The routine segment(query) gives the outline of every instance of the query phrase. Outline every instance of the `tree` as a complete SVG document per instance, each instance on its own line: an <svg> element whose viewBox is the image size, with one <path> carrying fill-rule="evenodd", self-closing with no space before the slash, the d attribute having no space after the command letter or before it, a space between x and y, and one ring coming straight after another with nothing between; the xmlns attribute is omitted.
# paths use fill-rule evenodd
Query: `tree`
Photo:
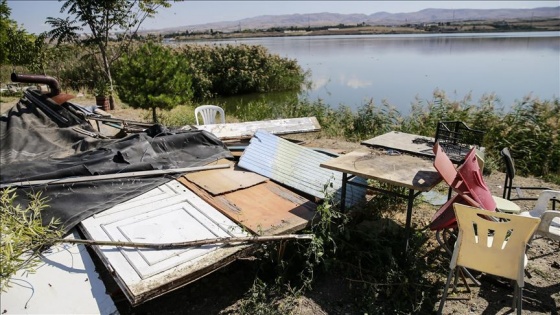
<svg viewBox="0 0 560 315"><path fill-rule="evenodd" d="M109 83L110 108L114 109L113 89L114 90L111 68L113 64L121 55L127 51L140 26L146 18L155 16L158 8L172 6L167 0L107 0L103 1L95 0L66 0L61 8L61 13L67 12L70 16L64 19L48 17L46 22L54 28L46 34L59 44L65 42L69 42L81 45L91 53L97 55L98 65L105 81ZM84 39L77 33L85 27L89 28L89 33ZM113 34L118 34L119 40L112 44Z"/></svg>
<svg viewBox="0 0 560 315"><path fill-rule="evenodd" d="M39 70L43 68L43 58L41 58L45 45L43 36L36 36L32 34L28 34L24 29L19 27L16 22L10 19L11 10L7 5L7 0L0 1L0 64L10 64L13 66L28 66L34 70Z"/></svg>
<svg viewBox="0 0 560 315"><path fill-rule="evenodd" d="M135 108L152 109L153 121L157 123L156 108L168 110L186 102L192 98L191 78L188 72L188 62L185 56L176 52L169 48L150 42L141 46L135 51L120 59L115 68L115 78L119 83L116 87L117 92L122 101Z"/></svg>

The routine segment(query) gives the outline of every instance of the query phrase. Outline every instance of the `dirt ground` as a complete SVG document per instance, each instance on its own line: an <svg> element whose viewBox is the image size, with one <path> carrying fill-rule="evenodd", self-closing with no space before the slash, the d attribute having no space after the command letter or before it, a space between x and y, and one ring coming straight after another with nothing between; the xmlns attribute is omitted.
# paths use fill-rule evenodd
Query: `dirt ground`
<svg viewBox="0 0 560 315"><path fill-rule="evenodd" d="M254 260L239 260L216 272L182 288L135 307L131 307L122 295L115 294L114 299L121 314L239 314L239 302L250 289L256 273ZM528 258L527 273L525 279L523 314L558 314L560 310L560 244L543 238L536 238L527 252ZM509 283L496 278L478 274L482 286L475 286L470 282L472 293L467 293L463 284L459 281L459 293L450 296L445 306L444 314L510 314L513 288ZM321 314L345 315L362 313L352 307L355 297L349 287L351 283L340 275L330 274L317 277L311 290L298 299L293 313L302 315ZM336 139L318 138L312 134L299 137L295 136L291 138L305 141L305 145L333 150L339 153L348 152L360 146L360 143L352 143ZM414 227L418 229L425 227L438 207L423 201L414 208L412 221ZM499 172L494 172L484 178L494 195L501 196L504 174ZM535 178L525 178L517 176L516 183L522 186L547 186L560 191L560 187ZM140 120L143 114L120 109L111 112L115 117L134 120ZM440 249L434 237L428 245L432 250L441 251L441 259L447 264L450 257ZM14 106L18 99L1 102L1 113ZM405 213L399 213L392 219L400 225L404 225ZM442 291L447 274L439 272L432 276L440 278ZM535 201L518 202L523 209L531 209ZM108 292L118 292L116 285L108 283Z"/></svg>

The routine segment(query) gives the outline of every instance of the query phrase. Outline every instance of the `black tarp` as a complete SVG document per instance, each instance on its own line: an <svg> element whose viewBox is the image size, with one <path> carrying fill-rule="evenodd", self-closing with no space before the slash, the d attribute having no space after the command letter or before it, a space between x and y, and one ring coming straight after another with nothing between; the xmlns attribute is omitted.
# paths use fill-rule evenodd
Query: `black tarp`
<svg viewBox="0 0 560 315"><path fill-rule="evenodd" d="M186 131L170 130L160 125L155 125L140 133L131 134L119 139L103 139L91 137L77 129L96 132L86 120L73 113L68 103L59 106L46 97L34 91L27 91L19 103L0 118L0 184L33 180L58 179L80 176L134 172L145 170L163 170L188 167L201 166L223 158L233 158L226 146L211 133L204 131ZM62 224L62 229L67 232L82 220L94 214L135 197L172 179L179 175L160 175L151 177L104 180L67 184L53 184L18 188L16 202L25 207L28 201L27 194L41 191L43 197L47 198L49 207L43 211L42 217L45 224L54 218L58 218Z"/></svg>

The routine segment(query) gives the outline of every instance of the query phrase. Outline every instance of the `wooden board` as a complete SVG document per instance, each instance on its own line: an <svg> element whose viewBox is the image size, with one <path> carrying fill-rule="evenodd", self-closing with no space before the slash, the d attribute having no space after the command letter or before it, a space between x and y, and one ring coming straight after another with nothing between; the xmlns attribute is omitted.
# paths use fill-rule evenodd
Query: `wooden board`
<svg viewBox="0 0 560 315"><path fill-rule="evenodd" d="M368 146L396 150L402 153L407 153L424 156L433 157L434 155L432 150L435 140L434 138L399 132L392 131L381 135L361 142L361 144Z"/></svg>
<svg viewBox="0 0 560 315"><path fill-rule="evenodd" d="M321 167L364 177L369 179L373 179L390 184L420 191L428 191L441 181L440 175L433 166L432 160L420 157L405 154L395 155L390 155L385 152L386 151L366 148L361 148L344 155L330 160L321 164Z"/></svg>
<svg viewBox="0 0 560 315"><path fill-rule="evenodd" d="M275 183L268 181L245 189L239 190L221 195L214 196L185 179L180 177L179 181L193 191L203 199L232 220L237 222L252 232L261 235L274 235L291 233L303 229L315 215L316 204Z"/></svg>
<svg viewBox="0 0 560 315"><path fill-rule="evenodd" d="M196 172L190 173L183 175L185 178L214 195L222 194L228 192L253 186L267 180L267 178L255 173L244 170L236 166L229 167L231 168Z"/></svg>
<svg viewBox="0 0 560 315"><path fill-rule="evenodd" d="M154 243L165 243L225 237L240 237L250 235L234 222L215 209L176 180L172 181L119 205L92 216L81 222L80 227L88 239L107 241L116 241ZM177 249L160 250L141 248L129 248L110 246L92 246L113 276L121 289L132 305L136 305L193 281L233 261L248 245L238 246L224 246L219 244Z"/></svg>
<svg viewBox="0 0 560 315"><path fill-rule="evenodd" d="M237 123L213 124L193 126L196 129L209 131L222 140L229 139L244 139L251 138L257 130L264 130L270 133L278 135L287 134L313 132L319 131L321 128L319 123L315 117L305 117L301 118L295 118L260 121L254 121ZM186 126L190 128L192 126Z"/></svg>

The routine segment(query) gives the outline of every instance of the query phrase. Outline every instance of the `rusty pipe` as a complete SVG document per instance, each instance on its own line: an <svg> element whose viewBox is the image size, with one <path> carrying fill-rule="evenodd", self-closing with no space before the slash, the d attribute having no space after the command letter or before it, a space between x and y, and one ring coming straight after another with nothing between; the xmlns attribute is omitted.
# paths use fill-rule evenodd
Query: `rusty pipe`
<svg viewBox="0 0 560 315"><path fill-rule="evenodd" d="M14 71L11 75L12 82L29 83L47 84L50 89L50 93L47 95L51 98L60 94L61 90L60 86L58 82L55 78L48 76L42 75L16 74Z"/></svg>

